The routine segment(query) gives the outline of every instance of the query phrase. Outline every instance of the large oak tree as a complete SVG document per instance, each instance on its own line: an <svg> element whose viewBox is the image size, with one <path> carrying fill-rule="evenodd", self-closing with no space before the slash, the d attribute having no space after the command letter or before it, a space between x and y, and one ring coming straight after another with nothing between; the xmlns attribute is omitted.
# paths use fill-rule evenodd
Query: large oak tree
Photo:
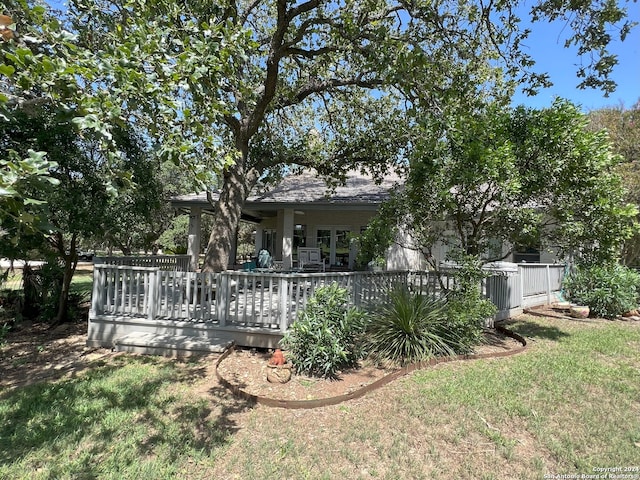
<svg viewBox="0 0 640 480"><path fill-rule="evenodd" d="M129 121L147 132L166 156L189 167L206 184L216 175L220 193L215 205L215 220L205 263L208 270L226 269L232 236L236 230L244 201L257 182L273 180L286 171L309 166L330 177L339 177L347 168L360 167L381 174L390 164L399 163L415 142L415 110L445 117L454 111L473 110L488 97L506 99L518 82L533 90L548 81L544 74L536 74L521 46L528 33L519 23L520 2L484 2L367 0L338 2L269 0L207 2L185 1L72 0L69 6L68 29L78 34L73 44L78 48L65 57L71 71L60 85L81 89L82 100L66 104L78 114L78 127L101 132L109 145L109 122ZM564 18L570 26L566 41L578 45L585 62L578 70L583 86L599 86L608 91L614 88L608 76L616 60L606 49L614 29L624 38L629 29L624 9L612 2L539 1L526 15L535 21ZM11 73L17 85L39 80L26 67ZM2 66L14 68L19 56L4 56ZM27 1L15 1L18 10L28 8ZM44 83L47 93L61 86Z"/></svg>

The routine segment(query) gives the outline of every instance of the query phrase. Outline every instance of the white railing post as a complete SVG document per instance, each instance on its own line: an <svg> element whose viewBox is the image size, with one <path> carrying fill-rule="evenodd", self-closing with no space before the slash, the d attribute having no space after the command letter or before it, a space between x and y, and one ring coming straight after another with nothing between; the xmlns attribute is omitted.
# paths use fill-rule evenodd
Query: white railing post
<svg viewBox="0 0 640 480"><path fill-rule="evenodd" d="M215 297L218 321L221 327L226 326L229 301L229 283L227 275L223 272L214 275L215 289Z"/></svg>
<svg viewBox="0 0 640 480"><path fill-rule="evenodd" d="M104 282L104 277L105 273L101 266L95 265L93 273L93 283L92 294L91 311L90 316L100 315L104 313L104 297L105 293Z"/></svg>
<svg viewBox="0 0 640 480"><path fill-rule="evenodd" d="M280 331L283 333L287 331L289 318L288 293L288 280L285 275L281 275L279 279L279 315L280 313L279 323Z"/></svg>
<svg viewBox="0 0 640 480"><path fill-rule="evenodd" d="M525 292L524 287L524 283L525 269L521 266L523 265L519 265L518 268L518 273L520 277L520 306L524 305Z"/></svg>
<svg viewBox="0 0 640 480"><path fill-rule="evenodd" d="M360 299L362 288L361 282L362 277L359 272L354 275L353 288L353 305L359 307L361 304L361 297Z"/></svg>
<svg viewBox="0 0 640 480"><path fill-rule="evenodd" d="M550 265L546 264L546 270L547 290L547 304L551 304L551 282L550 269Z"/></svg>
<svg viewBox="0 0 640 480"><path fill-rule="evenodd" d="M158 304L160 297L160 284L159 271L157 270L155 271L150 271L149 274L148 310L147 315L148 320L155 320L159 306Z"/></svg>

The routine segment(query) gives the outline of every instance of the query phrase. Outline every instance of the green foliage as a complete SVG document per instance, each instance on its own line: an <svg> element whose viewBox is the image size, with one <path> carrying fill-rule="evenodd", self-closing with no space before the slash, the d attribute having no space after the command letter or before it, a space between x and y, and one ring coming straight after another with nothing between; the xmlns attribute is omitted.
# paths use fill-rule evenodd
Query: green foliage
<svg viewBox="0 0 640 480"><path fill-rule="evenodd" d="M622 179L626 192L626 201L636 205L640 205L640 100L630 108L624 108L623 106L609 107L589 112L589 128L595 132L605 130L615 152L622 157L622 162L616 168ZM640 232L636 232L633 236L625 242L622 255L623 262L629 266L640 266Z"/></svg>
<svg viewBox="0 0 640 480"><path fill-rule="evenodd" d="M379 214L372 218L364 232L357 238L358 246L358 250L356 258L356 266L361 269L365 268L372 262L379 266L383 266L388 248L392 245L397 233L397 226L387 221L388 207L383 206Z"/></svg>
<svg viewBox="0 0 640 480"><path fill-rule="evenodd" d="M284 336L282 343L298 372L332 378L342 369L354 366L361 357L361 338L364 326L364 312L357 308L348 306L348 291L334 283L315 290L304 310L299 313L298 317Z"/></svg>
<svg viewBox="0 0 640 480"><path fill-rule="evenodd" d="M607 261L619 255L622 243L637 229L635 206L626 203L621 179L614 169L620 158L613 154L605 134L588 131L585 116L572 104L558 99L550 108L535 110L526 108L504 109L494 103L473 114L463 113L444 120L424 118L424 135L416 145L405 189L392 200L398 207L396 216L387 218L391 223L402 221L409 226L412 237L435 270L442 258L438 258L436 247L462 251L489 261L502 259L506 254L496 245L554 246L561 255L579 253L586 261Z"/></svg>
<svg viewBox="0 0 640 480"><path fill-rule="evenodd" d="M452 333L459 341L461 348L456 352L463 354L472 352L474 346L483 342L482 332L485 326L485 321L494 316L497 310L495 305L489 300L483 297L480 288L481 282L489 275L482 268L480 260L472 256L466 255L458 255L457 267L454 273L455 277L454 286L449 292L447 306L448 327Z"/></svg>
<svg viewBox="0 0 640 480"><path fill-rule="evenodd" d="M522 83L529 92L549 83L545 75L532 72L533 61L521 47L530 31L522 27L513 2L477 3L443 1L432 8L402 1L376 0L365 2L275 2L264 0L246 3L113 0L107 4L99 0L71 0L62 19L44 6L21 0L6 0L3 12L14 17L16 36L0 43L0 120L10 120L16 111L47 103L73 117L73 124L82 134L96 138L106 164L119 159L114 127L133 121L164 158L179 164L183 160L200 183L211 185L211 172L224 173L220 198L227 202L211 236L207 266L224 269L231 237L237 229L242 203L257 180L302 167L315 167L321 175L338 177L349 168L361 168L381 175L417 144L424 132L413 132L406 111L415 109L418 120L430 111L447 118L450 110L471 111L487 97L507 100L516 83ZM539 3L528 17L536 21L565 19L570 26L565 42L577 45L584 60L578 73L584 86L599 86L609 93L615 85L608 78L616 59L606 49L612 38L608 32L617 27L623 39L633 25L625 19L625 10L615 2L598 3L561 1ZM503 154L501 145L496 146L497 157Z"/></svg>
<svg viewBox="0 0 640 480"><path fill-rule="evenodd" d="M375 358L386 359L402 364L426 360L434 356L443 355L453 355L459 347L458 340L452 332L448 329L447 306L445 301L438 299L434 300L417 293L412 293L405 287L397 287L389 292L388 300L374 310L370 319L367 324L365 343L367 352Z"/></svg>
<svg viewBox="0 0 640 480"><path fill-rule="evenodd" d="M43 200L34 197L34 192L47 190L52 185L57 185L59 181L49 176L49 169L57 166L55 162L46 161L45 152L36 152L30 149L25 150L23 159L14 149L3 150L4 142L0 142L0 238L2 245L0 249L0 257L17 258L11 251L25 246L24 237L33 235L47 226L43 210Z"/></svg>
<svg viewBox="0 0 640 480"><path fill-rule="evenodd" d="M639 304L640 275L635 271L616 263L596 265L583 265L579 266L565 278L563 286L570 300L581 305L590 306L590 315L605 318L613 318L621 314L637 308Z"/></svg>
<svg viewBox="0 0 640 480"><path fill-rule="evenodd" d="M456 276L453 285L444 298L433 299L420 294L410 292L406 287L398 286L390 290L387 301L375 309L367 326L366 339L366 349L375 357L388 359L401 363L420 361L439 355L467 354L472 352L474 347L482 343L485 320L492 317L497 310L492 302L482 297L480 287L481 281L486 275L481 266L481 262L475 257L461 254L451 274Z"/></svg>
<svg viewBox="0 0 640 480"><path fill-rule="evenodd" d="M37 268L25 267L23 274L23 284L24 298L23 315L27 318L33 319L37 317L46 322L53 322L57 315L60 296L61 295L64 273L64 268L55 261L50 261Z"/></svg>

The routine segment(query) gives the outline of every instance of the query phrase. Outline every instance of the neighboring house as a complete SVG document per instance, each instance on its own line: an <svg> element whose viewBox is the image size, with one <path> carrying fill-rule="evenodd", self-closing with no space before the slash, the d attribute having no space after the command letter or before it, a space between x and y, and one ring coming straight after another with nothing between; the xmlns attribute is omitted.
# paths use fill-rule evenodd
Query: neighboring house
<svg viewBox="0 0 640 480"><path fill-rule="evenodd" d="M256 253L265 247L277 261L281 261L284 269L288 269L297 264L297 247L320 247L325 264L334 270L349 270L354 268L356 255L356 243L350 240L361 233L376 213L381 203L389 198L390 190L401 181L400 177L391 174L378 184L370 177L353 171L348 174L345 184L330 190L322 178L312 171L306 171L301 174L286 176L277 186L254 193L248 198L243 209L243 220L256 224ZM190 214L189 238L188 251L195 266L201 248L200 229L200 220L202 213L212 210L204 192L199 194L178 196L172 199L172 207ZM387 256L387 270L421 270L427 267L419 252L398 246L389 249ZM517 253L504 259L508 261L552 262L556 259L550 254L529 249L527 252ZM440 247L435 254L445 260L446 250ZM230 266L235 262L236 250L235 244L232 248Z"/></svg>

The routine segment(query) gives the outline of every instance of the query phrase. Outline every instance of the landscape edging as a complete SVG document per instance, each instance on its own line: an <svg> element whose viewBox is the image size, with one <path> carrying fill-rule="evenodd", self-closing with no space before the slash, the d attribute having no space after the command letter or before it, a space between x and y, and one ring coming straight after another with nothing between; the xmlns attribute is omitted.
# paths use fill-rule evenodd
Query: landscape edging
<svg viewBox="0 0 640 480"><path fill-rule="evenodd" d="M309 409L335 405L358 398L391 382L413 371L453 361L470 360L505 357L520 353L526 349L527 343L523 337L500 325L495 325L496 331L520 342L522 346L505 352L437 357L426 361L413 363L381 378L372 383L352 392L336 396L319 399L303 400L291 400L277 399L248 393L225 379L219 372L218 367L235 349L233 345L226 350L216 362L215 371L218 381L233 393L233 395L246 401L271 407L290 409Z"/></svg>

